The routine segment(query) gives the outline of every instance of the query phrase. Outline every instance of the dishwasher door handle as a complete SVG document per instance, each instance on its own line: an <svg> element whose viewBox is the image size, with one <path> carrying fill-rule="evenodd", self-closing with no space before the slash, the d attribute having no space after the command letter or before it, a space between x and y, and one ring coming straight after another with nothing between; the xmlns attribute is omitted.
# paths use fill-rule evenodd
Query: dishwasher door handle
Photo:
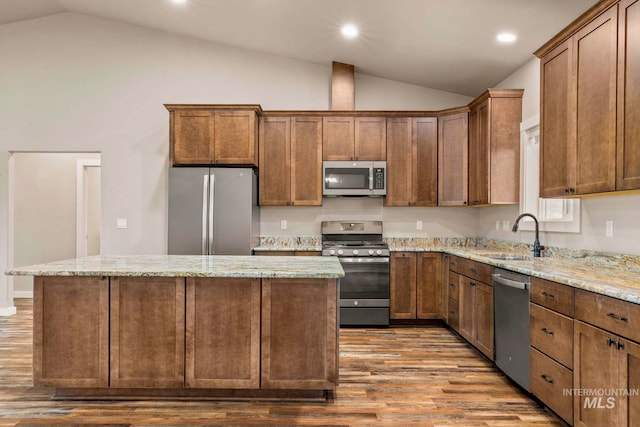
<svg viewBox="0 0 640 427"><path fill-rule="evenodd" d="M525 290L529 288L529 284L524 282L516 281L508 279L503 277L498 274L493 274L493 279L494 283L496 283L507 286L519 289Z"/></svg>

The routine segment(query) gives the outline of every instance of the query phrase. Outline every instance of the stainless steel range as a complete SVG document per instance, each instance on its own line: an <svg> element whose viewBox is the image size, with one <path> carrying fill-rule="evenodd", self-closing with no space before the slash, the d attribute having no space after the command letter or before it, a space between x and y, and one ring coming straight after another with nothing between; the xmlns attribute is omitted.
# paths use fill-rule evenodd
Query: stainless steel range
<svg viewBox="0 0 640 427"><path fill-rule="evenodd" d="M382 240L382 221L322 221L322 256L338 256L346 276L340 280L340 326L389 326L390 270L389 252L388 245Z"/></svg>

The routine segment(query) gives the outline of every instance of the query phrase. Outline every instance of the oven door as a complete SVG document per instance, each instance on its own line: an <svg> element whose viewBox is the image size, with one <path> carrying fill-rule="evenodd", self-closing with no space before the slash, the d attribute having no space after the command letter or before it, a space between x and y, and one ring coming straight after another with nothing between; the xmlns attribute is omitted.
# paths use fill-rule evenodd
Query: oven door
<svg viewBox="0 0 640 427"><path fill-rule="evenodd" d="M340 305L349 307L358 306L376 306L380 307L389 306L390 290L390 265L388 257L341 257L340 261L346 276L340 279Z"/></svg>

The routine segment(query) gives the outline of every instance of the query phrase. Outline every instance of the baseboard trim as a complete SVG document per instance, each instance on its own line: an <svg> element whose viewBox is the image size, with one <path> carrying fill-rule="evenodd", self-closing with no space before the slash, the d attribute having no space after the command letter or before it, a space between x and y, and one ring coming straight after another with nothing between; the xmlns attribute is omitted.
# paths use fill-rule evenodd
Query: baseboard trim
<svg viewBox="0 0 640 427"><path fill-rule="evenodd" d="M16 298L33 298L33 291L14 291L13 293L13 297Z"/></svg>
<svg viewBox="0 0 640 427"><path fill-rule="evenodd" d="M15 305L11 307L4 308L0 308L0 316L9 316L14 315L17 313Z"/></svg>

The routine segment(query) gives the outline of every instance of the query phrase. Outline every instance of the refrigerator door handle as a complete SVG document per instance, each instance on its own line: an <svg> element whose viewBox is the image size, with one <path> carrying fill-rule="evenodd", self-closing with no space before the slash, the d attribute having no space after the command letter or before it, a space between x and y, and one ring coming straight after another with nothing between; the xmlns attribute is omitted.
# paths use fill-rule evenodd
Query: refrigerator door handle
<svg viewBox="0 0 640 427"><path fill-rule="evenodd" d="M203 178L202 208L202 249L201 254L206 255L207 253L207 209L208 205L207 201L208 187L208 175L204 175Z"/></svg>
<svg viewBox="0 0 640 427"><path fill-rule="evenodd" d="M208 255L214 255L214 224L215 192L215 175L211 174L209 176L209 214L208 223L209 227L208 232L208 240L209 248Z"/></svg>

